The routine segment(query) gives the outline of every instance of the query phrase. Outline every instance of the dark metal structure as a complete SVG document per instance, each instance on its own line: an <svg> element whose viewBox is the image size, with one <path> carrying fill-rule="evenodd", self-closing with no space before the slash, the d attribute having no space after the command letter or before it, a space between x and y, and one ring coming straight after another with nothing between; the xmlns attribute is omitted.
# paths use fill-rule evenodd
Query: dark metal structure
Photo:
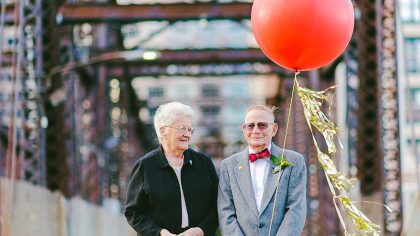
<svg viewBox="0 0 420 236"><path fill-rule="evenodd" d="M359 80L358 95L357 150L357 156L358 176L360 180L362 196L386 204L393 207L394 212L390 213L383 209L384 235L400 235L402 229L401 180L399 124L396 43L396 1L390 0L383 1L358 1L361 15L357 33L359 37L358 46L358 76ZM374 206L370 206L374 212L378 212Z"/></svg>
<svg viewBox="0 0 420 236"><path fill-rule="evenodd" d="M252 4L239 2L227 3L198 3L190 4L186 3L142 5L117 5L113 3L99 2L92 1L87 3L76 3L63 5L58 10L59 24L66 24L95 23L131 23L143 21L157 21L161 20L170 21L205 19L209 20L220 19L238 20L250 18L251 8ZM6 24L13 24L13 8L9 5L6 10L5 20Z"/></svg>
<svg viewBox="0 0 420 236"><path fill-rule="evenodd" d="M40 96L40 90L42 81L43 63L43 57L37 57L42 51L42 36L41 32L42 26L42 2L38 0L16 3L14 8L14 17L19 23L16 28L18 39L15 44L15 52L11 55L14 60L11 64L11 78L10 83L14 91L11 95L11 103L8 107L9 120L9 126L7 138L7 146L9 151L5 159L6 175L20 178L36 184L44 185L46 180L45 171L45 129L41 126L43 115L42 99ZM8 80L7 73L1 73L2 79Z"/></svg>
<svg viewBox="0 0 420 236"><path fill-rule="evenodd" d="M401 157L401 145L399 126L400 121L399 118L398 86L399 88L397 72L399 71L397 60L397 47L396 18L397 0L382 0L382 15L381 17L383 24L381 35L381 72L380 83L381 115L382 119L381 134L381 144L384 161L383 170L384 168L384 204L393 207L393 212L388 212L384 208L385 235L400 235L402 230L403 222L402 214Z"/></svg>
<svg viewBox="0 0 420 236"><path fill-rule="evenodd" d="M291 73L271 63L259 50L254 48L238 49L200 49L160 50L157 60L145 61L134 55L145 52L141 50L126 51L123 47L121 29L124 24L148 21L164 21L173 22L205 19L209 21L223 19L234 21L249 19L252 4L238 2L226 3L164 4L119 6L114 1L81 3L55 0L19 1L22 5L7 5L4 17L6 25L19 24L19 37L16 58L11 55L1 55L3 64L16 66L15 83L23 85L21 92L14 97L18 110L10 113L12 122L18 118L22 119L22 127L12 123L0 130L1 159L7 144L9 148L8 157L0 161L0 169L5 169L10 176L12 160L19 165L14 165L19 172L17 177L61 191L67 196L79 194L89 201L99 203L105 198L124 199L126 179L133 161L141 154L151 149L156 143L146 134L148 127L138 119L139 112L145 105L138 100L130 81L136 76L183 75L198 77L205 75L259 74L277 74L282 80L276 100L268 102L287 110L291 85ZM395 27L395 0L379 1L355 1L359 15L356 33L346 53L347 77L358 78L358 87L349 84L349 127L358 134L351 133L349 147L357 146L357 152L350 153L349 166L356 165L361 185L361 192L364 197L377 196L385 203L396 207L393 213L383 212L385 235L398 235L401 230L402 218L398 121L396 44ZM319 166L303 116L296 115L291 125L295 132L291 132L287 146L295 147L307 156L308 176L308 220L303 235L337 235L341 233L322 170ZM311 80L305 85L320 90L331 85L335 63L329 69L301 75ZM279 115L278 120L282 128L285 117ZM299 103L294 104L296 113L301 112ZM15 157L10 151L15 144ZM1 80L7 80L3 73Z"/></svg>

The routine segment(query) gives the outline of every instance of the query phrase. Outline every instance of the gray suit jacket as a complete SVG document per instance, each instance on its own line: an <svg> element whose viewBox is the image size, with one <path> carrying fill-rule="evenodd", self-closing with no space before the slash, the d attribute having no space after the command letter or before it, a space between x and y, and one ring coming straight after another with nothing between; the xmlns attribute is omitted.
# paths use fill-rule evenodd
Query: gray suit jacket
<svg viewBox="0 0 420 236"><path fill-rule="evenodd" d="M306 217L306 185L307 175L304 158L301 154L290 150L285 150L286 159L293 164L273 175L274 165L271 161L271 169L268 174L261 204L261 212L258 211L252 186L247 148L243 151L235 154L223 160L220 169L218 199L218 209L219 223L222 235L227 236L238 236L242 235L251 236L296 236L300 235L303 229ZM276 208L271 231L271 235L268 235L270 222L274 203L274 198L278 177L280 174L279 189L277 199ZM272 144L271 150L273 155L280 156L283 150L277 146Z"/></svg>

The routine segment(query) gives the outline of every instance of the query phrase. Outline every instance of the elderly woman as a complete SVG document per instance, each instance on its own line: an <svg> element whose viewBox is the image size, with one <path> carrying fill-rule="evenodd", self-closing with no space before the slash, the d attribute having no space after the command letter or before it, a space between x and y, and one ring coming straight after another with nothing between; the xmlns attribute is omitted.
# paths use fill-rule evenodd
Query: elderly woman
<svg viewBox="0 0 420 236"><path fill-rule="evenodd" d="M159 106L154 118L154 125L160 145L159 147L137 160L132 171L128 187L125 214L128 222L139 235L178 235L191 236L214 235L218 226L218 222L216 206L217 196L218 178L213 164L210 158L189 148L188 145L193 131L192 124L193 110L188 106L177 102L173 102Z"/></svg>

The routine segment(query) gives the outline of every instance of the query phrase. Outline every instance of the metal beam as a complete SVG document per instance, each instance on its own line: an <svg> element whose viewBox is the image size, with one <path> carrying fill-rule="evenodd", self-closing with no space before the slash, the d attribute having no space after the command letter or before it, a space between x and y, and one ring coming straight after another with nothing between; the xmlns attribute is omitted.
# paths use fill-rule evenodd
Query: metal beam
<svg viewBox="0 0 420 236"><path fill-rule="evenodd" d="M60 8L57 15L57 19L62 19L58 22L63 25L69 24L86 23L132 23L142 21L158 21L162 20L169 21L188 20L205 19L209 20L220 19L231 19L235 20L250 19L252 3L243 3L237 2L235 3L227 3L223 4L215 3L201 3L189 4L185 3L167 4L141 5L114 5L93 3L87 4L77 4L65 5ZM6 12L4 18L7 25L13 24L14 7L10 5L6 7Z"/></svg>
<svg viewBox="0 0 420 236"><path fill-rule="evenodd" d="M281 76L291 76L291 73L280 67L271 63L267 64L259 63L244 63L242 64L205 64L203 65L191 64L171 66L165 65L151 65L131 64L126 66L127 69L131 77L148 76L188 76L192 77L213 76L243 75L259 74L278 74ZM115 76L121 75L122 67L117 67L109 66L109 74Z"/></svg>
<svg viewBox="0 0 420 236"><path fill-rule="evenodd" d="M383 188L382 163L383 161L381 152L379 128L378 122L380 119L378 112L379 102L379 89L378 82L380 76L378 70L380 45L378 45L378 32L382 26L378 24L378 18L379 10L375 1L360 1L361 22L358 29L359 42L358 43L359 48L358 69L359 87L358 93L359 109L358 113L357 152L358 176L361 182L360 186L362 195L366 196L370 196L381 191Z"/></svg>
<svg viewBox="0 0 420 236"><path fill-rule="evenodd" d="M130 23L142 21L161 21L159 20L171 21L201 19L234 19L238 20L250 18L252 3L233 3L219 4L213 3L199 3L189 4L185 3L167 4L141 5L101 5L95 4L88 5L84 4L72 5L65 5L59 9L59 13L63 18L62 24L89 23L111 22L126 23Z"/></svg>
<svg viewBox="0 0 420 236"><path fill-rule="evenodd" d="M402 190L401 173L401 145L399 125L400 112L405 112L405 110L400 111L399 100L399 95L397 51L397 34L396 30L397 26L396 19L397 0L382 0L382 12L381 51L380 84L381 90L380 99L381 103L380 116L382 120L381 125L381 138L383 158L383 182L384 180L383 190L384 204L392 207L392 213L383 208L384 218L384 230L383 234L387 236L394 236L401 235L403 224Z"/></svg>
<svg viewBox="0 0 420 236"><path fill-rule="evenodd" d="M93 4L71 4L60 7L57 14L60 24L95 23L108 23L112 22L121 23L130 23L144 21L159 21L161 20L170 21L204 19L210 20L217 19L231 19L236 20L249 19L252 7L252 3L243 3L237 2L235 3L227 3L223 4L217 3L199 3L189 4L185 3L167 4L141 5L125 5ZM11 6L7 6L5 16L5 24L13 24L13 14L14 8Z"/></svg>
<svg viewBox="0 0 420 236"><path fill-rule="evenodd" d="M3 67L5 65L11 65L12 63L12 55L9 53L2 53L4 54L0 54L0 55L2 58L2 63Z"/></svg>
<svg viewBox="0 0 420 236"><path fill-rule="evenodd" d="M90 65L103 63L107 64L111 63L117 65L124 65L137 64L141 63L142 65L169 64L200 64L223 63L243 63L248 62L252 63L257 62L273 64L259 49L208 49L204 50L166 50L148 51L150 50L128 51L104 52L102 53L97 51L98 55L91 57L87 63L80 63L76 62L54 68L49 71L54 73L67 72L72 70ZM153 52L157 53L157 58L154 60L146 60L141 57L146 52ZM4 54L3 56L5 65L10 64L11 60L10 55ZM137 57L134 56L138 53ZM128 55L131 58L127 58Z"/></svg>
<svg viewBox="0 0 420 236"><path fill-rule="evenodd" d="M284 71L284 74L287 74L286 70L275 65L258 49L228 49L224 50L169 50L155 51L158 57L154 60L146 60L141 57L149 52L143 50L135 51L127 51L105 52L95 56L91 57L87 63L83 63L77 62L55 67L48 72L49 78L56 74L65 73L92 65L105 64L111 65L114 67L136 67L141 64L143 67L152 67L158 65L175 65L196 64L200 65L209 64L224 64L253 63L258 62L271 64L271 67L278 67L280 71Z"/></svg>
<svg viewBox="0 0 420 236"><path fill-rule="evenodd" d="M218 63L230 63L253 62L270 62L270 60L263 54L261 50L257 49L208 49L204 50L166 50L156 51L157 55L156 60L144 60L141 56L147 51L139 51L139 57L129 60L122 60L123 64L137 63L148 64L176 64L195 63L199 64Z"/></svg>
<svg viewBox="0 0 420 236"><path fill-rule="evenodd" d="M14 6L10 4L11 5L6 5L4 18L4 22L6 25L10 25L13 24L14 20Z"/></svg>

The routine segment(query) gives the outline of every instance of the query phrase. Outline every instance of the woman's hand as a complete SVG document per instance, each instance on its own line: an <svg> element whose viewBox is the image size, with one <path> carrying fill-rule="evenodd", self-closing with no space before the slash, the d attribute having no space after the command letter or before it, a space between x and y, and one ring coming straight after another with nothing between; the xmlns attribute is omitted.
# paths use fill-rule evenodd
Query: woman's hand
<svg viewBox="0 0 420 236"><path fill-rule="evenodd" d="M160 232L160 236L175 236L175 234L170 233L168 230L164 229L163 228Z"/></svg>
<svg viewBox="0 0 420 236"><path fill-rule="evenodd" d="M204 236L204 233L202 229L198 227L194 227L196 228L191 228L187 230L180 234L178 235L181 236Z"/></svg>

